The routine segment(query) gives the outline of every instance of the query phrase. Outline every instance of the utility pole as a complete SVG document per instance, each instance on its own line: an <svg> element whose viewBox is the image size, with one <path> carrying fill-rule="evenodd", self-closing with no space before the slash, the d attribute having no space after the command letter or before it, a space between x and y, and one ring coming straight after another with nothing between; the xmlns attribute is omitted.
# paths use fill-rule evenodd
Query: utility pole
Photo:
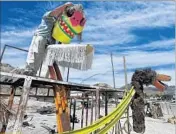
<svg viewBox="0 0 176 134"><path fill-rule="evenodd" d="M128 86L127 75L126 64L126 60L124 55L123 58L124 68L125 82L125 86L127 92L128 90ZM129 107L128 107L127 111L127 115L128 129L128 134L130 134L130 129L129 116ZM126 95L126 94L125 93L125 95Z"/></svg>
<svg viewBox="0 0 176 134"><path fill-rule="evenodd" d="M113 81L114 89L116 87L115 82L115 78L114 69L113 60L113 56L111 52L111 58L112 70L113 77Z"/></svg>

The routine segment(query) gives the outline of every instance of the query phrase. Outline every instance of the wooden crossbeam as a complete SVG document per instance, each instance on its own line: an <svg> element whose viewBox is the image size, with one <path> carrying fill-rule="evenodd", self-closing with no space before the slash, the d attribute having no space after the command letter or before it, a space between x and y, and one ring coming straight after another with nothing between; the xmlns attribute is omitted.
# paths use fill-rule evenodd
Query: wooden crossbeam
<svg viewBox="0 0 176 134"><path fill-rule="evenodd" d="M124 92L124 90L122 89L107 88L103 87L95 86L84 84L76 83L68 82L57 80L46 78L38 77L30 76L33 82L31 83L35 83L34 82L39 84L48 85L53 85L53 84L66 86L70 87L71 91L73 89L71 88L76 88L87 91L95 91L97 89L101 92L107 91L108 92ZM9 76L13 78L13 77L15 78L19 78L24 79L28 77L27 75L13 74L12 73L0 72L0 76ZM5 83L4 82L0 80L0 85L3 84L7 84ZM8 84L11 85L13 85L13 83ZM33 87L33 85L30 86Z"/></svg>

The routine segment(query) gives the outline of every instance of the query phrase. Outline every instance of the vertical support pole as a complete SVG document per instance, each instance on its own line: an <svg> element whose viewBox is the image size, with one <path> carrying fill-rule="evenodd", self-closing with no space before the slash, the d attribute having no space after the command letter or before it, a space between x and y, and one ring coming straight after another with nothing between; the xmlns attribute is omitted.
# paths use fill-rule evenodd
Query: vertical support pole
<svg viewBox="0 0 176 134"><path fill-rule="evenodd" d="M67 83L69 79L69 76L70 68L68 66L67 77Z"/></svg>
<svg viewBox="0 0 176 134"><path fill-rule="evenodd" d="M37 99L38 102L37 92L38 94L38 88L36 88L35 96Z"/></svg>
<svg viewBox="0 0 176 134"><path fill-rule="evenodd" d="M15 87L13 86L11 86L11 91L8 102L8 106L9 110L11 110L13 103L15 92ZM9 116L10 115L8 111L6 114L5 112L5 124L4 124L2 129L1 130L1 131L3 134L6 130L8 124Z"/></svg>
<svg viewBox="0 0 176 134"><path fill-rule="evenodd" d="M72 98L70 98L70 114L71 116L71 112L72 104Z"/></svg>
<svg viewBox="0 0 176 134"><path fill-rule="evenodd" d="M91 109L91 115L90 124L94 123L93 122L93 110L94 104L93 106L94 102L93 98L94 92L92 92L92 96Z"/></svg>
<svg viewBox="0 0 176 134"><path fill-rule="evenodd" d="M127 74L126 65L126 60L124 55L123 57L124 69L125 81L125 85L127 91L128 89Z"/></svg>
<svg viewBox="0 0 176 134"><path fill-rule="evenodd" d="M82 108L81 121L81 128L83 128L83 124L84 116L84 99L82 99ZM84 95L81 96L84 97Z"/></svg>
<svg viewBox="0 0 176 134"><path fill-rule="evenodd" d="M106 91L105 92L105 117L108 113L108 96L106 95L108 95Z"/></svg>
<svg viewBox="0 0 176 134"><path fill-rule="evenodd" d="M115 82L115 76L114 69L113 60L113 56L111 52L111 58L112 70L113 77L113 81L114 89L116 87Z"/></svg>
<svg viewBox="0 0 176 134"><path fill-rule="evenodd" d="M95 114L95 119L98 120L100 115L100 111L99 107L100 103L99 93L99 89L97 89L96 92L96 105L95 109L96 107Z"/></svg>
<svg viewBox="0 0 176 134"><path fill-rule="evenodd" d="M66 131L70 131L71 127L70 129L70 115L68 107L68 102L67 98L68 98L67 88L64 86L60 86L54 85L54 95L56 108L56 112L57 126L58 124L57 128L59 133L65 132ZM57 64L56 63L55 61L53 64L53 66L49 66L49 69L50 75L52 79L56 79L61 81L63 80L62 77L60 70Z"/></svg>
<svg viewBox="0 0 176 134"><path fill-rule="evenodd" d="M124 67L125 81L125 86L126 84L125 88L126 86L126 91L128 91L128 87L127 76L126 64L126 60L124 55L123 57ZM129 116L129 106L127 109L127 115L128 129L128 134L130 134L130 129Z"/></svg>
<svg viewBox="0 0 176 134"><path fill-rule="evenodd" d="M11 91L8 103L8 108L11 109L13 104L14 97L16 88L13 86L11 87ZM10 114L6 115L9 116L9 115ZM8 117L7 116L7 118L8 118Z"/></svg>
<svg viewBox="0 0 176 134"><path fill-rule="evenodd" d="M2 63L2 60L5 50L7 46L6 43L1 54L0 59L0 63Z"/></svg>
<svg viewBox="0 0 176 134"><path fill-rule="evenodd" d="M87 98L87 102L86 113L86 127L88 124L88 111L89 103L89 99ZM86 97L89 97L87 95L86 95Z"/></svg>
<svg viewBox="0 0 176 134"><path fill-rule="evenodd" d="M47 95L48 97L50 93L50 89L48 89Z"/></svg>
<svg viewBox="0 0 176 134"><path fill-rule="evenodd" d="M20 100L18 109L15 122L13 130L13 134L21 134L22 129L22 125L24 117L24 112L25 112L28 99L30 89L32 81L32 78L30 77L26 77L25 80L23 87L22 94Z"/></svg>
<svg viewBox="0 0 176 134"><path fill-rule="evenodd" d="M74 102L73 113L73 117L72 130L74 130L74 121L76 117L75 115L76 109L76 99L74 97Z"/></svg>

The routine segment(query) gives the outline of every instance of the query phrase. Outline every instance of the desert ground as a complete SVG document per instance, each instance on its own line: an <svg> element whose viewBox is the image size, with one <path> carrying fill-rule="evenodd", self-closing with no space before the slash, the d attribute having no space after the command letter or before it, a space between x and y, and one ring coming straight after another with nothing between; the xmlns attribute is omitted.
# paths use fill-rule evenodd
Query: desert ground
<svg viewBox="0 0 176 134"><path fill-rule="evenodd" d="M43 115L37 112L37 109L39 109L43 107L43 106L47 107L48 106L54 107L54 103L50 102L37 101L36 98L30 98L28 102L27 109L26 111L27 117L24 121L27 121L29 124L29 126L24 126L22 130L23 133L26 134L49 134L49 131L41 126L47 126L52 129L55 129L56 131L56 120L55 113L47 114L43 114ZM146 129L145 134L175 134L176 129L176 125L174 125L170 123L166 122L168 121L168 118L173 117L175 114L176 116L176 107L175 103L167 102L160 102L163 114L164 114L164 116L159 118L160 119L155 119L148 117L146 117ZM17 105L19 101L19 97L15 97L13 108L13 110L17 110ZM80 121L81 119L81 114L82 110L78 108L77 107L76 114L77 117ZM115 104L109 104L108 107L108 113L110 113L115 108ZM121 127L124 128L125 126L124 124L126 120L126 118L124 118L120 120ZM80 123L75 123L75 125L74 129L77 129L81 128L81 123L79 122ZM101 107L100 113L103 117L105 114L104 110L105 111L103 107ZM90 123L90 114L91 110L89 108L88 111L88 115L89 113L88 120L88 126ZM10 125L8 125L8 131L10 132L13 122L10 122ZM84 115L84 126L86 125L85 118L86 118ZM130 117L130 122L132 126L132 118ZM108 133L115 133L115 131L113 129L112 131ZM132 129L131 134L136 134ZM123 128L123 133L125 134L125 132ZM131 117L131 109L130 111L130 115ZM79 107L79 104L76 106ZM72 109L71 112L73 111ZM72 123L71 126L72 128Z"/></svg>

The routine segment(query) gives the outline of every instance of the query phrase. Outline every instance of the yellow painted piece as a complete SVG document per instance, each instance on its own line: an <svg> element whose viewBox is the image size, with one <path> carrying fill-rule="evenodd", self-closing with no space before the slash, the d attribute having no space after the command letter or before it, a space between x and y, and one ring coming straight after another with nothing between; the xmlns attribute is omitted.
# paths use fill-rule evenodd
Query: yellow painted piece
<svg viewBox="0 0 176 134"><path fill-rule="evenodd" d="M63 129L61 119L60 114L62 114L62 108L58 106L62 103L61 102L60 93L57 91L56 90L58 90L59 87L57 86L55 86L55 89L54 91L56 95L54 98L55 102L56 109L58 113L56 115L56 119L58 127L57 126L58 132L63 132Z"/></svg>
<svg viewBox="0 0 176 134"><path fill-rule="evenodd" d="M134 96L135 92L134 88L132 87L128 93L123 99L114 111L107 115L96 121L91 125L81 129L67 132L62 133L65 134L88 134L95 131L96 130L100 129L101 134L105 134L108 130L109 132L110 128L116 124L119 119L120 121L121 116L124 114L126 109L130 103L133 96Z"/></svg>
<svg viewBox="0 0 176 134"><path fill-rule="evenodd" d="M62 42L64 44L69 44L71 40L71 38L70 38L65 34L61 28L60 29L59 23L57 20L56 22L53 29L52 37L56 40Z"/></svg>
<svg viewBox="0 0 176 134"><path fill-rule="evenodd" d="M65 33L63 29L62 30L59 22L60 21L56 21L56 22L53 29L52 37L56 40L65 44L69 44L72 39L72 38ZM70 30L70 32L71 30L73 34L73 38L75 34L78 34L82 32L84 27L79 25L77 26L72 26L70 19L70 18L65 15L62 15L62 21L64 21L67 26Z"/></svg>

